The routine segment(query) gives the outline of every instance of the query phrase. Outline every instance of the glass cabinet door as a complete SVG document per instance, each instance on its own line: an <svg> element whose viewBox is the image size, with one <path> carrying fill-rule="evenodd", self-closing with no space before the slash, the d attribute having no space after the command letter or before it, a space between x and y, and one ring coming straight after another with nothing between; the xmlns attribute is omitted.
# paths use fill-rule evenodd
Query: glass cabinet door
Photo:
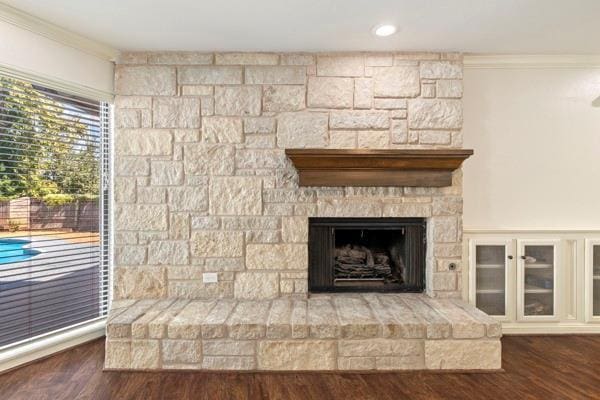
<svg viewBox="0 0 600 400"><path fill-rule="evenodd" d="M522 316L529 317L543 316L550 317L555 315L555 292L556 244L525 244L521 246L520 259L522 283L521 287L523 291Z"/></svg>
<svg viewBox="0 0 600 400"><path fill-rule="evenodd" d="M596 244L591 247L591 254L592 280L592 311L594 317L600 317L600 244Z"/></svg>
<svg viewBox="0 0 600 400"><path fill-rule="evenodd" d="M506 281L508 260L507 245L487 244L475 244L474 248L475 256L475 306L489 315L498 316L502 316L506 315Z"/></svg>

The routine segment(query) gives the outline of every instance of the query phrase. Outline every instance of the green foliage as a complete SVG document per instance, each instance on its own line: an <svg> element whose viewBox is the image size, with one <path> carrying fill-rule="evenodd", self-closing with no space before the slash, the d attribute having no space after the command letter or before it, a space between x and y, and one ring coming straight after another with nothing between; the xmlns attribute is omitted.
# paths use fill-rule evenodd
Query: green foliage
<svg viewBox="0 0 600 400"><path fill-rule="evenodd" d="M76 199L73 195L67 194L48 194L44 196L43 195L42 199L44 203L50 206L55 206L67 204L72 202Z"/></svg>
<svg viewBox="0 0 600 400"><path fill-rule="evenodd" d="M20 229L20 225L18 221L10 219L8 222L8 226L9 232L16 232Z"/></svg>
<svg viewBox="0 0 600 400"><path fill-rule="evenodd" d="M98 143L93 138L94 132L90 132L84 122L84 118L94 118L71 105L67 105L48 95L23 82L8 78L0 78L0 107L3 111L0 120L0 198L10 199L26 196L45 199L49 195L59 195L49 201L66 201L69 194L72 202L79 194L99 195L99 162Z"/></svg>

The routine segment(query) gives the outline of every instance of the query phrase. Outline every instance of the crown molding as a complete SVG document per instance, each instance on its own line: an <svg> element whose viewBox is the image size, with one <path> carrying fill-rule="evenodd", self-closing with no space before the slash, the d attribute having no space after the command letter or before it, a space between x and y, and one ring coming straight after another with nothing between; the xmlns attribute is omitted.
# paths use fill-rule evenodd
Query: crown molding
<svg viewBox="0 0 600 400"><path fill-rule="evenodd" d="M103 43L98 42L65 29L44 20L0 2L0 20L9 23L18 27L68 46L87 53L107 61L116 61L119 55L119 51Z"/></svg>
<svg viewBox="0 0 600 400"><path fill-rule="evenodd" d="M526 69L530 68L555 69L599 68L600 68L600 55L492 55L464 54L464 68L479 69Z"/></svg>

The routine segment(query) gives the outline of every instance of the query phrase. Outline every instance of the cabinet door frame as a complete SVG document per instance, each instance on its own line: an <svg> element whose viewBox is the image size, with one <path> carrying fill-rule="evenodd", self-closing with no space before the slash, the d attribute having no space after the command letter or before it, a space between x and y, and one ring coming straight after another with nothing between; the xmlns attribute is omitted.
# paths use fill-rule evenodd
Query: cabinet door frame
<svg viewBox="0 0 600 400"><path fill-rule="evenodd" d="M477 273L476 250L477 246L504 246L505 250L505 257L504 261L505 265L504 303L505 311L505 315L492 315L490 316L502 322L506 322L514 320L514 290L513 292L515 254L514 253L514 244L513 240L504 238L475 238L469 240L469 302L476 307L477 285ZM509 255L514 258L509 259Z"/></svg>
<svg viewBox="0 0 600 400"><path fill-rule="evenodd" d="M517 289L516 293L517 313L517 321L537 322L559 321L561 313L561 307L559 291L561 286L558 284L559 272L562 262L560 258L560 250L561 240L553 238L551 239L517 239L517 255L516 259L517 269ZM525 262L522 258L525 254L525 246L553 246L553 291L552 295L553 307L553 315L525 315Z"/></svg>
<svg viewBox="0 0 600 400"><path fill-rule="evenodd" d="M600 323L600 315L594 317L593 310L593 302L594 292L593 287L594 283L593 262L593 250L594 246L600 246L600 238L585 238L585 254L584 258L585 268L584 266L585 276L584 280L585 286L584 292L585 294L584 306L585 314L585 321L591 323Z"/></svg>

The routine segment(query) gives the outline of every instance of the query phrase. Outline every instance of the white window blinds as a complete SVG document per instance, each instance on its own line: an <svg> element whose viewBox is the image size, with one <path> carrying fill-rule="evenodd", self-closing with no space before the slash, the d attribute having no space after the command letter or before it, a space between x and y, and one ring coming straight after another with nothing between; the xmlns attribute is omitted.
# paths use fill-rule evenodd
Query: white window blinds
<svg viewBox="0 0 600 400"><path fill-rule="evenodd" d="M108 104L59 91L0 73L0 349L45 334L103 317L107 314L109 278L109 161L110 147L109 134L110 108Z"/></svg>

